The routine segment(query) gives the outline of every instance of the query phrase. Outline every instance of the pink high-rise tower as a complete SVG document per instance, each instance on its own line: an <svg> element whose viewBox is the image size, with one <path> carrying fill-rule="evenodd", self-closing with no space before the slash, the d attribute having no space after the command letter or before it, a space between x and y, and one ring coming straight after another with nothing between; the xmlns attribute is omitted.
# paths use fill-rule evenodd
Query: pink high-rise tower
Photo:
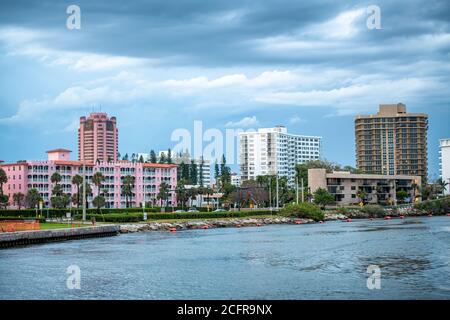
<svg viewBox="0 0 450 320"><path fill-rule="evenodd" d="M78 157L80 161L93 162L99 161L102 162L106 162L117 161L118 149L118 130L116 124L116 117L108 118L107 113L91 113L88 118L84 117L80 117L80 126L78 130Z"/></svg>

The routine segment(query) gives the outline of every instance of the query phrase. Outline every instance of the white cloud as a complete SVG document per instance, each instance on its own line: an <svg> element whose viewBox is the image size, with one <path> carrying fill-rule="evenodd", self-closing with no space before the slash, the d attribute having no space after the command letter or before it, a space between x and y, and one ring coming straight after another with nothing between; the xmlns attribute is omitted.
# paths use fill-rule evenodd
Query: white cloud
<svg viewBox="0 0 450 320"><path fill-rule="evenodd" d="M250 116L252 117L245 117L240 120L235 122L231 121L225 124L227 125L224 126L229 127L233 127L238 128L249 127L259 125L259 123L255 116Z"/></svg>
<svg viewBox="0 0 450 320"><path fill-rule="evenodd" d="M77 51L66 51L54 49L43 45L42 43L47 41L56 35L53 33L45 32L23 28L0 28L0 41L4 43L9 56L24 56L36 59L50 66L63 66L75 71L97 71L112 70L120 68L140 66L146 63L155 63L156 60L133 58L135 57L116 56Z"/></svg>
<svg viewBox="0 0 450 320"><path fill-rule="evenodd" d="M304 120L300 117L298 115L294 115L293 117L289 119L289 122L292 124L296 124L306 121Z"/></svg>
<svg viewBox="0 0 450 320"><path fill-rule="evenodd" d="M326 39L343 39L350 38L356 35L361 28L366 28L365 22L362 22L359 29L356 25L357 20L365 15L365 8L359 8L353 10L345 11L339 14L335 17L325 22L313 25L311 27L307 28L303 35L313 35L314 37L318 37Z"/></svg>

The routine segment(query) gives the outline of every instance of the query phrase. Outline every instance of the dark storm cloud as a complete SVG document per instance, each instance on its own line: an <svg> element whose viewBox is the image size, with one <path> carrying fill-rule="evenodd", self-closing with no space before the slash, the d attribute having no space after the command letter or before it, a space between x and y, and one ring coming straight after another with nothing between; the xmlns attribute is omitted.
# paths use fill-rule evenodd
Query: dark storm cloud
<svg viewBox="0 0 450 320"><path fill-rule="evenodd" d="M145 58L159 59L162 64L174 64L204 66L232 66L246 64L273 64L278 65L316 63L342 65L363 63L369 60L391 59L398 49L395 43L428 34L449 32L450 2L444 1L355 1L345 2L325 1L219 1L192 0L184 1L1 1L0 22L3 27L21 27L49 31L49 37L43 44L57 49ZM343 41L341 47L324 51L317 49L300 51L293 54L280 54L259 51L255 41L269 37L292 36L311 26L331 19L343 11L366 7L374 3L381 7L383 29L378 32L370 32L366 29L351 39ZM79 4L82 12L82 30L75 32L65 30L66 8L69 4ZM438 58L449 51L445 46L423 57L423 53L411 51L401 52L403 59L413 59L419 55L423 58ZM357 28L365 29L365 19L359 19ZM372 49L385 45L382 53ZM314 35L304 39L312 40Z"/></svg>

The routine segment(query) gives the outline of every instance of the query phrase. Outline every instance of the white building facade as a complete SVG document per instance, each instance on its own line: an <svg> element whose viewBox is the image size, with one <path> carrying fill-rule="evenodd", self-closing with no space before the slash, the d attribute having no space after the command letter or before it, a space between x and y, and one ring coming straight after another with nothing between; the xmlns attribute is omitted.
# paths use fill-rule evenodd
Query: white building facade
<svg viewBox="0 0 450 320"><path fill-rule="evenodd" d="M283 177L287 177L290 185L295 184L295 166L310 160L317 160L321 158L321 150L322 138L317 136L308 136L291 134L287 132L287 128L283 126L277 126L273 128L261 128L257 131L249 132L243 132L239 134L239 156L241 175L241 181L256 179L257 176L264 175L273 175L277 174Z"/></svg>
<svg viewBox="0 0 450 320"><path fill-rule="evenodd" d="M445 192L446 196L450 194L450 138L446 139L441 139L440 142L439 161L440 159L440 176L442 180L448 183L449 183L446 188Z"/></svg>
<svg viewBox="0 0 450 320"><path fill-rule="evenodd" d="M232 173L231 176L231 184L236 187L239 187L241 184L241 179L240 175L236 173Z"/></svg>

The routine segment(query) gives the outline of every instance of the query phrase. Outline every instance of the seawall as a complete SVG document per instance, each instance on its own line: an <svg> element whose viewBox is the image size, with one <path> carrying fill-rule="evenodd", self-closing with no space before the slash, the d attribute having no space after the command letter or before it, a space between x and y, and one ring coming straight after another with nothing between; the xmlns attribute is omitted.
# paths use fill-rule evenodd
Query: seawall
<svg viewBox="0 0 450 320"><path fill-rule="evenodd" d="M25 245L48 242L61 241L97 237L115 236L119 234L120 226L118 225L103 225L99 226L76 228L69 228L45 230L27 231L0 233L0 248L4 248L16 246Z"/></svg>

